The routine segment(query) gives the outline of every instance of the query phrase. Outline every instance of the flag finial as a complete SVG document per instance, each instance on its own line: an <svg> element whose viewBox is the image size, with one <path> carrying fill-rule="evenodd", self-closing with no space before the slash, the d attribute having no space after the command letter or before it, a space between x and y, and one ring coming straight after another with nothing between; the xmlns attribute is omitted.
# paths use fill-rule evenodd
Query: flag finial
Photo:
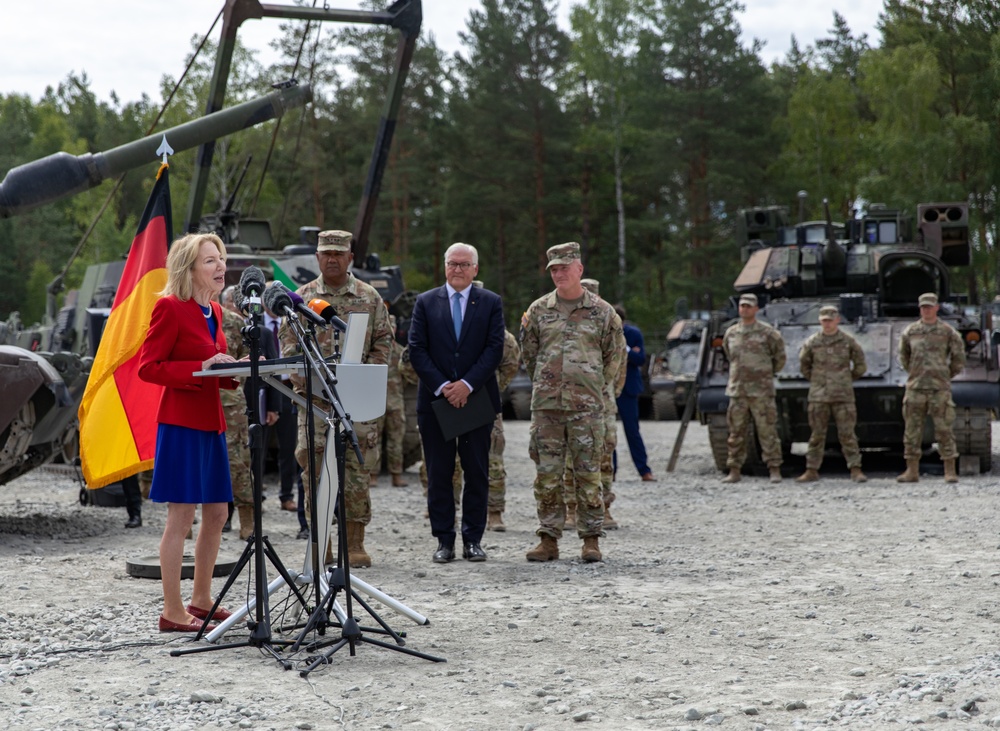
<svg viewBox="0 0 1000 731"><path fill-rule="evenodd" d="M174 154L174 150L170 146L164 134L161 143L156 151L156 155L162 155L162 164L168 164L167 156Z"/></svg>

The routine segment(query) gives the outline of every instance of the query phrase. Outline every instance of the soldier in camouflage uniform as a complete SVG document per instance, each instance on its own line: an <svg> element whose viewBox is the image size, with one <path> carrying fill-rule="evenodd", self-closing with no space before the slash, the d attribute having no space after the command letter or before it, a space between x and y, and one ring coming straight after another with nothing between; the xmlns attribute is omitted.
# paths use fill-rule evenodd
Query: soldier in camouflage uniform
<svg viewBox="0 0 1000 731"><path fill-rule="evenodd" d="M808 398L808 415L811 431L806 458L806 471L797 478L796 482L811 482L819 479L818 470L823 458L829 419L833 414L844 457L854 482L866 482L867 478L861 470L861 456L855 431L857 414L852 381L859 379L867 369L864 353L856 339L839 329L839 312L835 306L822 306L819 315L822 330L807 338L800 351L800 372L810 383Z"/></svg>
<svg viewBox="0 0 1000 731"><path fill-rule="evenodd" d="M601 494L600 462L604 452L604 408L607 386L615 381L627 355L620 320L610 305L580 286L583 270L579 243L572 242L548 248L548 268L556 289L532 303L522 317L520 339L523 359L532 384L532 414L529 451L537 469L534 490L540 527L536 531L541 540L525 557L530 561L555 560L566 517L562 481L568 450L576 479L577 531L584 543L580 558L591 563L602 559L598 538L603 535L604 506Z"/></svg>
<svg viewBox="0 0 1000 731"><path fill-rule="evenodd" d="M604 411L604 450L600 462L602 497L604 508L603 530L617 530L620 526L610 513L609 508L616 498L613 488L615 473L614 456L617 445L617 397L621 392L625 382L627 367L627 359L613 384L609 383L605 394ZM575 527L576 515L575 479L572 467L567 454L567 464L563 481L566 506L566 528ZM592 278L585 278L580 281L582 286L599 298L599 281ZM616 310L615 314L619 319L619 325L623 326L620 315Z"/></svg>
<svg viewBox="0 0 1000 731"><path fill-rule="evenodd" d="M307 302L316 297L331 304L342 319L352 312L368 313L369 317L362 359L365 364L388 364L392 338L386 306L378 292L371 286L357 279L350 271L353 255L351 250L352 234L345 231L322 231L318 236L317 259L321 275L295 291ZM347 449L344 491L349 565L354 568L371 566L371 558L364 548L365 527L371 521L371 508L368 465L377 465L380 461L380 450L377 438L377 421L353 423L366 466L359 464L353 449ZM305 471L308 497L316 489L308 472L309 459L306 432L306 420L309 409L299 409L299 429L296 458ZM314 417L315 437L314 449L316 469L322 468L326 443L326 423ZM279 332L283 356L290 356L299 353L298 342L286 319ZM322 330L317 336L319 348L326 357L333 353L334 338L331 330ZM306 393L302 377L292 376L292 383L298 393ZM314 400L321 410L329 411L330 405L323 399L314 395ZM334 558L328 543L326 557L329 563Z"/></svg>
<svg viewBox="0 0 1000 731"><path fill-rule="evenodd" d="M919 462L921 454L921 440L925 418L929 415L933 422L938 450L944 465L945 481L951 483L958 482L955 461L958 455L952 429L955 418L955 406L951 396L951 380L963 370L966 358L962 339L953 327L938 319L939 304L936 293L926 293L919 296L920 320L906 327L899 338L899 361L908 374L903 404L904 429L904 456L907 466L905 471L897 477L897 482L917 482L919 478Z"/></svg>
<svg viewBox="0 0 1000 731"><path fill-rule="evenodd" d="M381 446L383 433L385 438L386 462L391 475L391 479L393 487L406 487L408 483L403 475L403 445L406 428L406 420L402 378L400 372L400 357L404 347L393 337L388 365L386 411L377 421L378 442ZM390 329L395 335L396 327L395 316L389 314ZM378 473L381 465L373 465L371 471L373 479Z"/></svg>
<svg viewBox="0 0 1000 731"><path fill-rule="evenodd" d="M771 326L756 320L758 305L756 295L744 294L739 297L740 322L727 329L723 341L723 348L729 363L729 378L726 390L729 401L727 423L729 432L727 465L729 472L722 482L733 483L740 481L740 471L747 454L747 440L751 416L761 445L763 458L769 468L770 482L781 482L782 451L776 429L777 419L774 379L786 363L785 344L780 334Z"/></svg>
<svg viewBox="0 0 1000 731"><path fill-rule="evenodd" d="M498 413L492 430L489 454L489 488L487 530L502 532L507 531L502 516L505 506L506 482L506 473L504 462L505 439L502 413ZM497 371L498 386L502 394L516 374L520 360L520 347L515 336L506 329L502 359ZM459 464L456 469L461 469Z"/></svg>

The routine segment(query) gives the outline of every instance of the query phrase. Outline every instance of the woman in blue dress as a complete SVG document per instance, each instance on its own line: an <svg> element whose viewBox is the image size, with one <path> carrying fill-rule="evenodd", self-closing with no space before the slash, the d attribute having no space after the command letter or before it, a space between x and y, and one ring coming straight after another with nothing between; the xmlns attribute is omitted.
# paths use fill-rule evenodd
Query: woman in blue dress
<svg viewBox="0 0 1000 731"><path fill-rule="evenodd" d="M167 283L153 309L149 330L140 356L139 375L143 380L164 386L157 411L158 431L150 500L168 503L167 521L160 545L160 563L164 606L159 621L159 631L198 632L214 603L211 584L232 490L225 435L226 426L218 389L235 387L239 384L230 377L197 377L192 375L215 364L235 361L227 352L220 307L213 299L225 287L226 251L223 242L213 234L191 234L172 243L167 258ZM190 530L199 503L202 517L195 548L194 583L191 602L186 607L182 599L180 584L185 539ZM223 620L231 614L220 607L211 619Z"/></svg>

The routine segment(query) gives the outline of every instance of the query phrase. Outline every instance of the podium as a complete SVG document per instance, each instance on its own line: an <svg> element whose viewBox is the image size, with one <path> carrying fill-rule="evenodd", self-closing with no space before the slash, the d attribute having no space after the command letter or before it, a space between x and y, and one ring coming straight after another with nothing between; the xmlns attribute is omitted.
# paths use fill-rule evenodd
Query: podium
<svg viewBox="0 0 1000 731"><path fill-rule="evenodd" d="M323 463L314 494L316 544L321 556L330 538L338 486L336 482L337 471L334 440L336 436L330 425L334 413L325 411L316 403L308 404L303 396L290 389L280 376L293 374L304 378L305 370L302 357L258 361L258 373L264 382L290 398L302 409L311 409L314 415L328 423ZM337 378L336 394L345 413L354 421L371 421L385 414L388 366L380 364L346 364L327 361L327 365ZM350 579L352 589L361 591L420 625L429 625L429 619L351 574ZM257 601L254 597L204 636L210 642L216 642L232 627L239 623L255 609ZM220 364L194 374L200 377L249 377L251 368L248 362ZM313 583L312 541L305 552L302 572L294 578L299 585ZM316 398L326 399L325 385L314 375L312 388ZM269 596L286 584L281 576L268 583L267 592ZM321 591L326 592L325 572L321 572ZM343 619L343 609L334 607L339 619Z"/></svg>
<svg viewBox="0 0 1000 731"><path fill-rule="evenodd" d="M345 412L350 415L352 421L371 421L385 414L388 365L327 363L337 378L337 394ZM305 399L291 390L278 377L282 375L297 375L304 378L304 366L300 358L258 362L259 374L264 381L304 407ZM217 377L221 376L246 377L250 376L250 366L246 362L240 361L235 363L214 365L211 369L195 372L196 377ZM318 377L313 375L313 393L318 397L325 399L323 386Z"/></svg>

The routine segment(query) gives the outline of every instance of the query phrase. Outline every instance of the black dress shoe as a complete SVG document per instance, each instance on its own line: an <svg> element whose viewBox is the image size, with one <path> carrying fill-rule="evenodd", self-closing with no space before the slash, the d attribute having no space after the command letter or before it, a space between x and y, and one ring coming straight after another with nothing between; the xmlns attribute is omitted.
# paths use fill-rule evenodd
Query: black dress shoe
<svg viewBox="0 0 1000 731"><path fill-rule="evenodd" d="M136 528L141 527L142 521L140 516L134 515L135 516L130 516L124 526L126 528Z"/></svg>
<svg viewBox="0 0 1000 731"><path fill-rule="evenodd" d="M465 543L463 550L463 558L471 562L479 562L486 561L487 555L478 543Z"/></svg>
<svg viewBox="0 0 1000 731"><path fill-rule="evenodd" d="M439 546L433 555L433 562L438 563L445 563L453 561L456 557L455 554L454 547L443 543L439 543Z"/></svg>

